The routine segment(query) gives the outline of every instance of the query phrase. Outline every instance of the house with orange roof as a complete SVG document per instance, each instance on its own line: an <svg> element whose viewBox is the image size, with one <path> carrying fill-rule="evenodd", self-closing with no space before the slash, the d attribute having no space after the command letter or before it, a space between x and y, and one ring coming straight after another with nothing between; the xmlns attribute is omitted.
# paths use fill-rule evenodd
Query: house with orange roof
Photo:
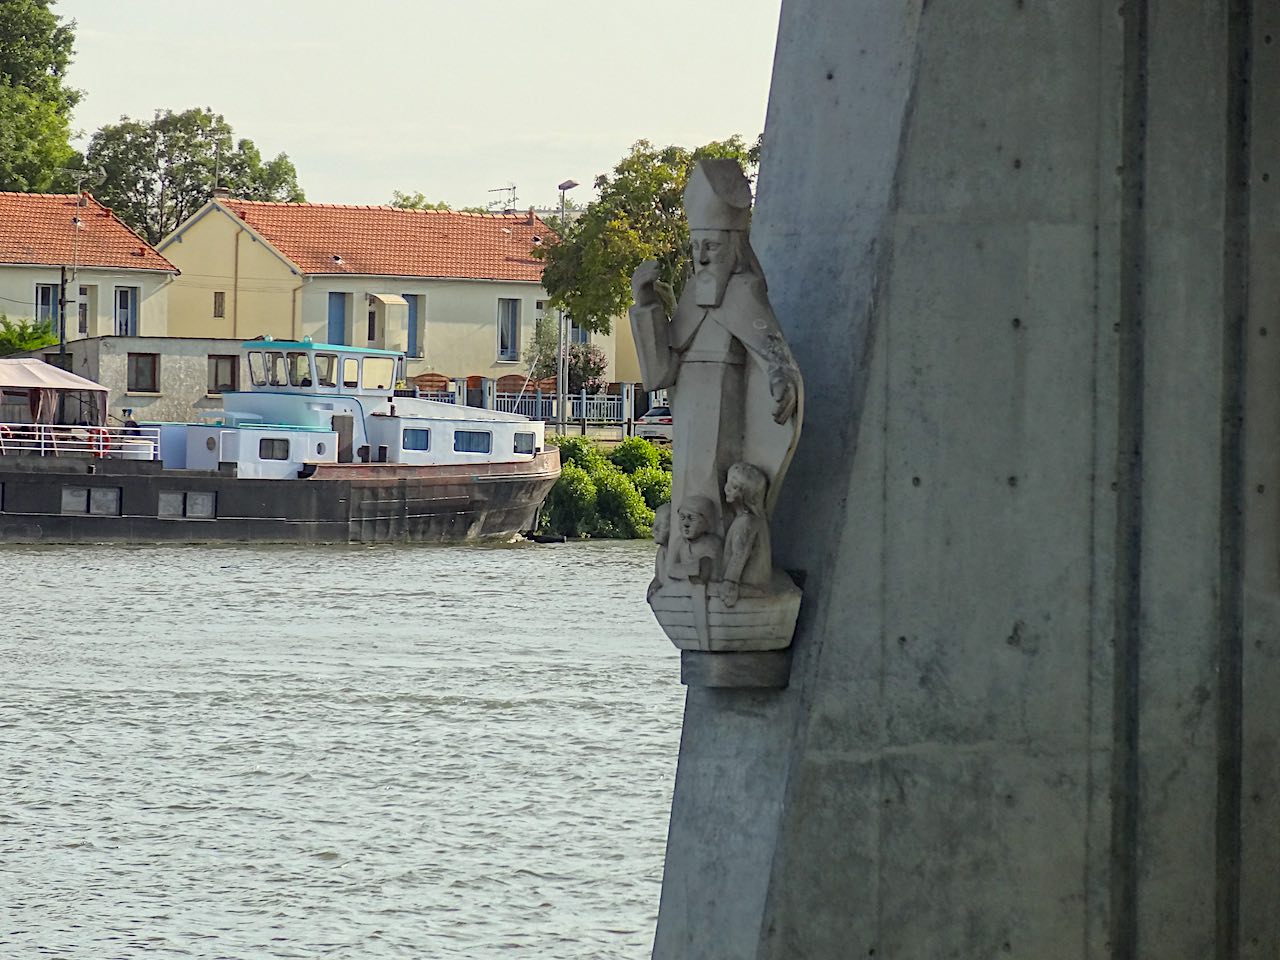
<svg viewBox="0 0 1280 960"><path fill-rule="evenodd" d="M182 272L170 290L170 331L174 336L248 339L263 335L404 351L408 356L407 375L438 374L451 380L467 377L494 379L527 373L534 330L546 311L547 294L541 285L542 262L533 256L538 247L555 239L551 228L535 214L484 214L371 206L244 201L219 193L157 246ZM606 377L616 379L617 333L590 335L612 361Z"/></svg>
<svg viewBox="0 0 1280 960"><path fill-rule="evenodd" d="M12 318L50 321L57 333L61 327L62 307L65 303L65 336L67 340L98 336L164 336L167 332L167 293L179 269L127 226L112 211L87 194L29 194L0 192L0 313Z"/></svg>

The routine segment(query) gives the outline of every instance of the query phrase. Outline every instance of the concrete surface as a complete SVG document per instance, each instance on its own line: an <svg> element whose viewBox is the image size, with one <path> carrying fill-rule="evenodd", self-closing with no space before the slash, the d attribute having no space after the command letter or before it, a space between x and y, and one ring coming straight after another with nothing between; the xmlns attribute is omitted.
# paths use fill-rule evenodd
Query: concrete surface
<svg viewBox="0 0 1280 960"><path fill-rule="evenodd" d="M1271 317L1280 298L1280 63L1280 4L1070 0L1061 3L784 0L753 232L775 307L807 379L806 429L778 509L776 561L807 576L789 687L781 692L689 690L654 956L663 960L822 958L1264 958L1280 954L1280 717L1271 702L1280 682L1280 322Z"/></svg>

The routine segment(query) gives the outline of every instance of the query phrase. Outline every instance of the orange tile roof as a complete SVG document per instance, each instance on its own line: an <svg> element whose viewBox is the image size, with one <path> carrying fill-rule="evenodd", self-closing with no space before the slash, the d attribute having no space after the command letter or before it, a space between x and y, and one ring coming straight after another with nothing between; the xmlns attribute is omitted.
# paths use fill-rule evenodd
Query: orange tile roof
<svg viewBox="0 0 1280 960"><path fill-rule="evenodd" d="M177 268L126 225L108 208L86 194L83 206L77 206L78 194L32 194L0 192L0 264L100 267L178 272ZM72 221L78 215L82 225L77 229Z"/></svg>
<svg viewBox="0 0 1280 960"><path fill-rule="evenodd" d="M556 240L551 228L533 214L475 214L451 211L404 210L390 207L260 202L224 199L218 201L269 241L305 274L336 274L529 281L540 282L544 263L530 256L539 244Z"/></svg>

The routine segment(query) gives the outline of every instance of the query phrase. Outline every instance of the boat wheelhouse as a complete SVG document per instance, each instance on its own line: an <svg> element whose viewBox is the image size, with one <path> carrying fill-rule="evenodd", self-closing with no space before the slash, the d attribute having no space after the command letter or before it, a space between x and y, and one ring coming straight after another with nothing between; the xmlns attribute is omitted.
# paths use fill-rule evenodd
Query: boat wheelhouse
<svg viewBox="0 0 1280 960"><path fill-rule="evenodd" d="M297 341L254 340L241 345L247 353L250 382L247 390L223 394L223 410L212 413L213 421L203 426L176 425L170 441L167 426L160 427L160 455L166 464L187 469L217 469L223 464L234 463L240 476L283 478L322 464L372 463L431 466L530 462L544 450L544 424L522 416L407 396L396 396L394 387L401 377L402 355L388 351Z"/></svg>

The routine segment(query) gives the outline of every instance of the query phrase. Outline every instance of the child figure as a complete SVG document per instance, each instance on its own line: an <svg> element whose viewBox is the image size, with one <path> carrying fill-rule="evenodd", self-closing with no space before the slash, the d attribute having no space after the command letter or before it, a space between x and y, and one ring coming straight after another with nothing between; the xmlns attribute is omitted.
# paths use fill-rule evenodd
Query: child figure
<svg viewBox="0 0 1280 960"><path fill-rule="evenodd" d="M670 534L670 503L665 503L658 506L655 511L655 517L652 528L653 537L657 547L654 576L647 590L646 600L651 601L654 595L665 583L667 567L668 545Z"/></svg>
<svg viewBox="0 0 1280 960"><path fill-rule="evenodd" d="M739 462L729 468L724 490L726 502L734 509L734 517L729 527L725 543L725 569L720 594L725 605L731 607L737 603L741 592L759 596L769 591L772 575L771 542L764 504L768 481L763 471L749 463Z"/></svg>
<svg viewBox="0 0 1280 960"><path fill-rule="evenodd" d="M680 506L677 512L681 537L676 546L668 570L669 575L674 579L698 580L705 583L719 579L723 554L723 539L714 531L718 524L718 507L707 497L693 496L686 499Z"/></svg>

